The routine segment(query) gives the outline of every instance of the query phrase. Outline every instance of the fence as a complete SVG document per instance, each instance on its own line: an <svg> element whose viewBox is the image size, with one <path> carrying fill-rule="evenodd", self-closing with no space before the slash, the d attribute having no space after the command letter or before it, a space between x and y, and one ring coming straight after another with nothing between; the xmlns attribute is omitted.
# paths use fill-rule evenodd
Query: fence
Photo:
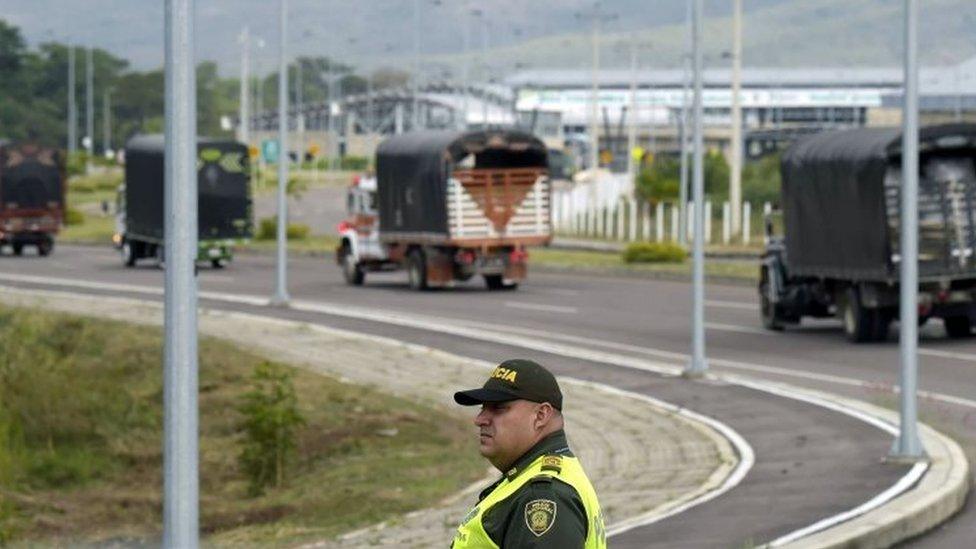
<svg viewBox="0 0 976 549"><path fill-rule="evenodd" d="M569 237L602 239L629 242L641 240L658 241L677 241L681 223L678 202L659 202L654 205L631 198L619 197L615 200L586 201L579 193L564 192L553 194L553 221L555 233ZM747 245L763 241L763 216L771 210L770 202L764 203L762 209L754 208L750 202L743 202L741 234L732 234L731 207L730 202L723 202L717 209L709 199L705 203L705 243L738 244ZM692 203L688 202L685 206L685 219L691 220L693 212ZM689 221L686 226L688 240L694 239L694 226Z"/></svg>

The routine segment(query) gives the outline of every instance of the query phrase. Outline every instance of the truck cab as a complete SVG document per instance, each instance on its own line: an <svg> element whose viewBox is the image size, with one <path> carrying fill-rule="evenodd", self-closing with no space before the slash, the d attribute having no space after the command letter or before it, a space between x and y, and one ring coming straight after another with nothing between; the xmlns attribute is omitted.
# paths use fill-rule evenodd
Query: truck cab
<svg viewBox="0 0 976 549"><path fill-rule="evenodd" d="M382 270L395 268L379 238L379 227L377 207L377 182L374 175L367 173L355 177L346 194L346 209L347 217L336 227L340 237L340 242L336 257L337 263L341 266L345 280L351 285L360 285L364 282L366 270Z"/></svg>

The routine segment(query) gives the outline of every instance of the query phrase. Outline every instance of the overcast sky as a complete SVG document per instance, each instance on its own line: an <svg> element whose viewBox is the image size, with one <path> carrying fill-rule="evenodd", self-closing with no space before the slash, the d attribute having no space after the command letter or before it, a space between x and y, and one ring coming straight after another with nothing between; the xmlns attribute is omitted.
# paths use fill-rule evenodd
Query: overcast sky
<svg viewBox="0 0 976 549"><path fill-rule="evenodd" d="M20 27L32 45L51 38L95 45L131 61L136 68L160 68L163 60L163 0L3 0L2 17ZM413 0L290 0L290 49L299 54L321 54L334 50L344 57L351 54L378 58L386 52L407 56L413 52ZM489 23L492 46L588 28L594 0L505 0L477 1L455 0L418 0L421 7L420 44L423 53L448 53L462 48L464 13L473 7L482 8ZM262 54L272 64L277 52L277 0L196 0L197 59L218 60L224 73L236 69L239 55L237 37L245 24L268 43ZM601 10L616 17L607 23L608 30L629 30L676 23L684 18L685 9L682 0L602 0ZM711 16L728 15L730 0L706 0L706 13ZM795 0L747 0L748 11ZM480 46L480 34L472 32L472 46ZM480 29L475 22L472 31Z"/></svg>

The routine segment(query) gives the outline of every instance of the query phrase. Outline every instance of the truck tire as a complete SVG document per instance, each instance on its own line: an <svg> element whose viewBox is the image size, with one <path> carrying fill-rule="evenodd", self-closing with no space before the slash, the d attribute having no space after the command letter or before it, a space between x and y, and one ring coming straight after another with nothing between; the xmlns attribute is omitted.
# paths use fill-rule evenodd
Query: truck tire
<svg viewBox="0 0 976 549"><path fill-rule="evenodd" d="M857 343L868 342L875 339L878 332L877 311L865 308L860 298L860 292L852 286L845 293L841 308L841 318L846 336L851 341Z"/></svg>
<svg viewBox="0 0 976 549"><path fill-rule="evenodd" d="M775 304L769 297L770 286L769 279L770 274L767 267L761 267L759 291L760 297L760 312L763 326L767 329L775 331L781 331L785 328L782 320L777 314Z"/></svg>
<svg viewBox="0 0 976 549"><path fill-rule="evenodd" d="M348 247L343 247L342 252L342 269L344 278L347 284L357 286L364 284L365 274L361 266L355 260L351 252Z"/></svg>
<svg viewBox="0 0 976 549"><path fill-rule="evenodd" d="M420 250L413 250L408 254L407 261L408 279L410 288L419 291L428 290L426 262L423 252Z"/></svg>
<svg viewBox="0 0 976 549"><path fill-rule="evenodd" d="M49 239L45 240L37 244L38 254L41 256L47 256L53 251L54 245L53 241Z"/></svg>
<svg viewBox="0 0 976 549"><path fill-rule="evenodd" d="M122 262L125 267L133 267L135 264L137 259L134 248L134 244L128 240L123 240L120 250L121 258Z"/></svg>
<svg viewBox="0 0 976 549"><path fill-rule="evenodd" d="M496 275L483 275L487 289L491 291L502 290L512 290L517 289L519 283L505 283L502 275Z"/></svg>
<svg viewBox="0 0 976 549"><path fill-rule="evenodd" d="M211 264L212 268L217 269L222 269L225 265L225 260L223 259L211 259Z"/></svg>
<svg viewBox="0 0 976 549"><path fill-rule="evenodd" d="M24 245L20 243L13 243L12 246L13 254L16 256L20 256L24 253L23 252Z"/></svg>
<svg viewBox="0 0 976 549"><path fill-rule="evenodd" d="M953 338L958 338L969 337L971 334L971 321L968 315L961 316L957 316L947 317L943 319L944 324L948 337Z"/></svg>

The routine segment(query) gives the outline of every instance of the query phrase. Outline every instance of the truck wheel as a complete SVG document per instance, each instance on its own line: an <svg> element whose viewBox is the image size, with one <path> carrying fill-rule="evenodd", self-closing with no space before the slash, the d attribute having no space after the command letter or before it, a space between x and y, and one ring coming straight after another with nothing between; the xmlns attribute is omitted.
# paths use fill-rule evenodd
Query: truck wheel
<svg viewBox="0 0 976 549"><path fill-rule="evenodd" d="M969 316L954 316L944 318L943 320L947 334L951 338L959 338L971 336L971 322Z"/></svg>
<svg viewBox="0 0 976 549"><path fill-rule="evenodd" d="M225 264L223 259L213 259L212 258L211 263L212 268L217 269L222 269L225 265Z"/></svg>
<svg viewBox="0 0 976 549"><path fill-rule="evenodd" d="M347 284L357 286L362 285L364 282L365 274L360 265L356 261L351 252L348 248L343 248L342 257L342 269L344 278Z"/></svg>
<svg viewBox="0 0 976 549"><path fill-rule="evenodd" d="M483 275L486 286L489 290L513 290L518 287L518 283L505 283L502 275Z"/></svg>
<svg viewBox="0 0 976 549"><path fill-rule="evenodd" d="M15 256L21 256L23 253L23 244L17 243L13 244L12 245L12 249Z"/></svg>
<svg viewBox="0 0 976 549"><path fill-rule="evenodd" d="M45 240L37 245L38 253L41 256L48 256L53 249L54 245L53 241L49 240Z"/></svg>
<svg viewBox="0 0 976 549"><path fill-rule="evenodd" d="M407 264L409 287L415 290L424 290L428 288L427 279L426 263L423 252L419 250L414 250L408 255Z"/></svg>
<svg viewBox="0 0 976 549"><path fill-rule="evenodd" d="M848 288L841 309L841 319L843 323L845 334L850 341L858 343L872 341L877 333L877 312L864 307L860 299L860 295L856 288Z"/></svg>
<svg viewBox="0 0 976 549"><path fill-rule="evenodd" d="M768 268L763 267L761 271L759 291L760 297L760 310L763 327L767 329L777 331L781 331L785 328L782 320L777 316L775 304L769 297L769 275Z"/></svg>
<svg viewBox="0 0 976 549"><path fill-rule="evenodd" d="M136 262L136 257L133 249L133 245L129 240L124 240L121 247L120 251L122 262L125 267L133 267Z"/></svg>

